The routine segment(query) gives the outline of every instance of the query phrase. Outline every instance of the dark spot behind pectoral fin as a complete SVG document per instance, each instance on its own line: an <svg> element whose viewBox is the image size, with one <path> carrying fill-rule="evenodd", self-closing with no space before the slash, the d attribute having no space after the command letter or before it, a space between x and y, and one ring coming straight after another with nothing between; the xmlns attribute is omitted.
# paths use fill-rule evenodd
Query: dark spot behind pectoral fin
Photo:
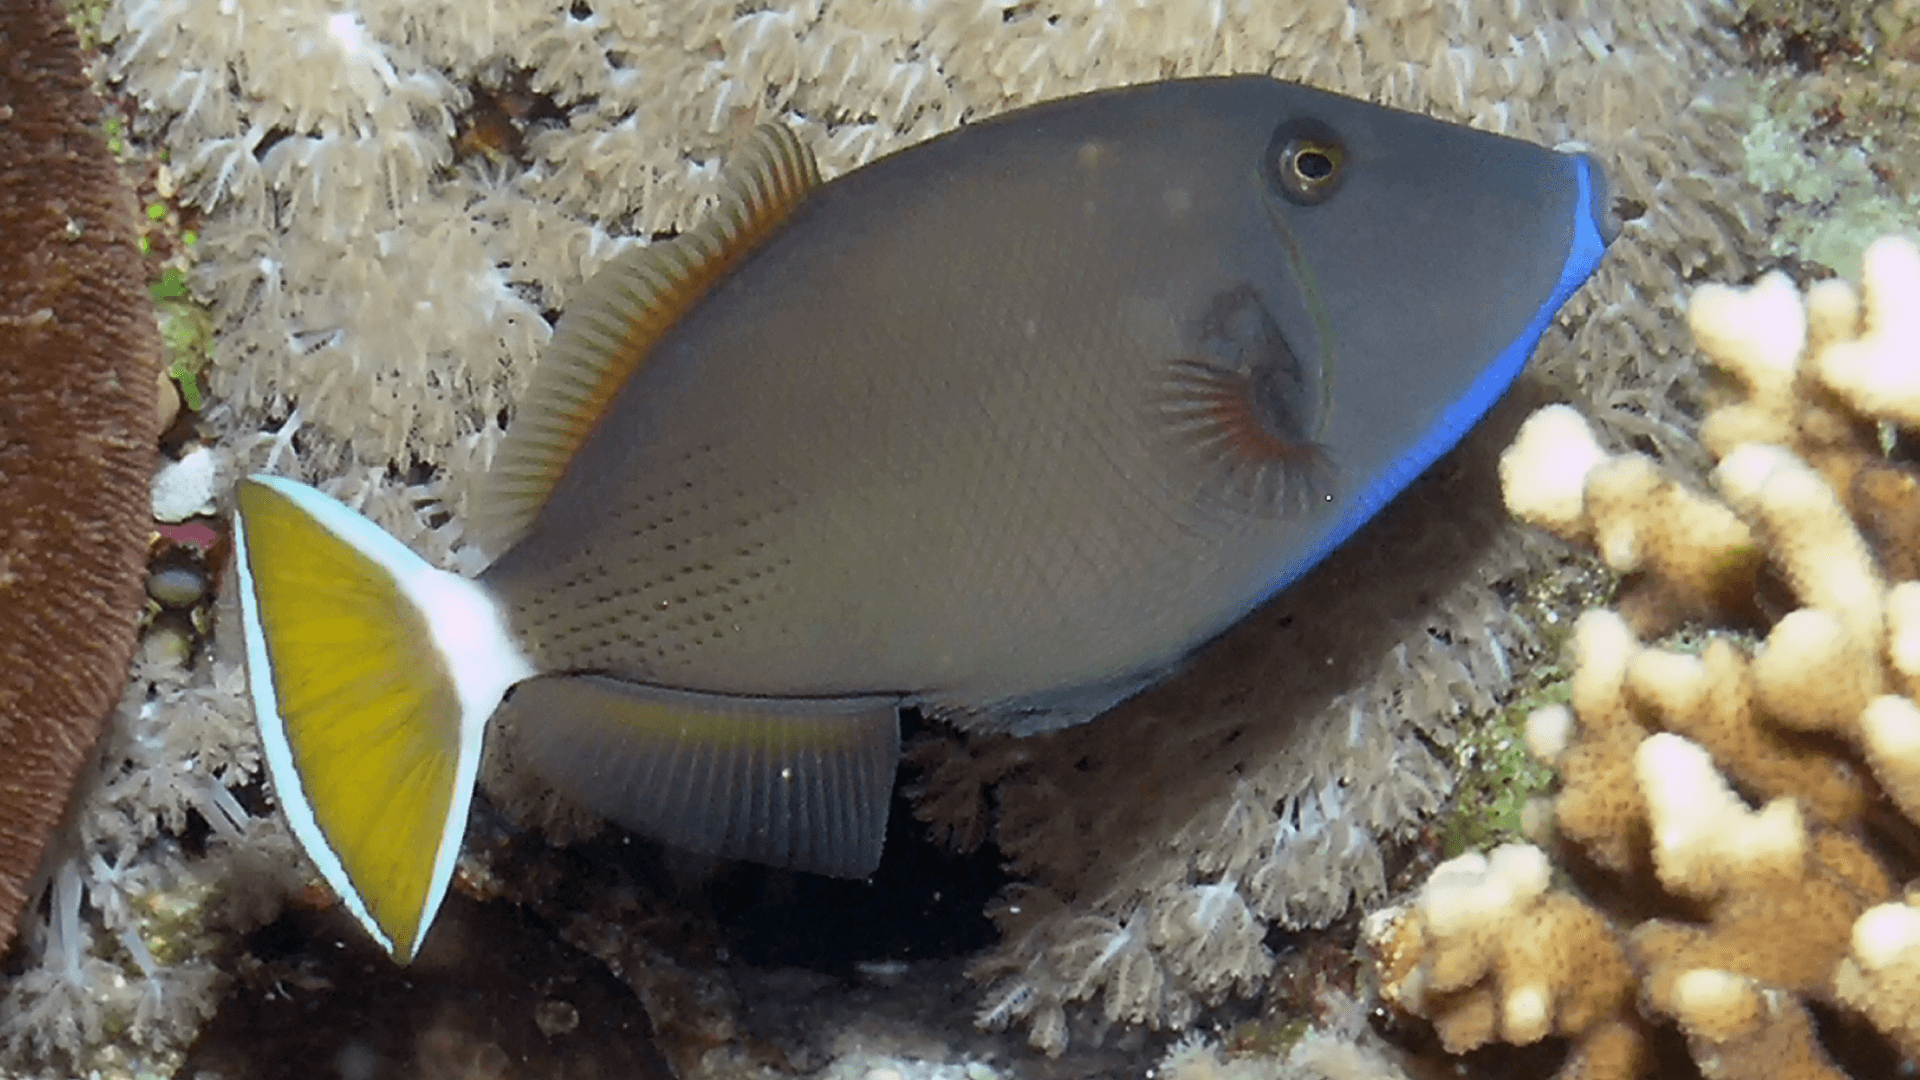
<svg viewBox="0 0 1920 1080"><path fill-rule="evenodd" d="M1253 289L1241 286L1217 293L1187 328L1192 353L1169 360L1155 401L1155 422L1192 478L1204 504L1265 519L1303 511L1332 492L1334 469L1327 448L1318 441L1330 389L1315 373L1321 365L1303 363Z"/></svg>
<svg viewBox="0 0 1920 1080"><path fill-rule="evenodd" d="M595 675L537 677L518 686L504 708L511 709L519 750L557 789L620 824L669 844L700 852L841 877L866 877L878 866L899 750L896 698L818 699L745 698L667 690Z"/></svg>

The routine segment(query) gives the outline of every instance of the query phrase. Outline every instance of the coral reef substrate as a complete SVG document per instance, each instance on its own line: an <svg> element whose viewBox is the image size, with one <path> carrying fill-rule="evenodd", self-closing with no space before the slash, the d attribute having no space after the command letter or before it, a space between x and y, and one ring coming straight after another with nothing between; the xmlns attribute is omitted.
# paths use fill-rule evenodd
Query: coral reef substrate
<svg viewBox="0 0 1920 1080"><path fill-rule="evenodd" d="M1680 483L1644 456L1605 453L1577 412L1555 405L1533 416L1503 460L1506 498L1518 515L1598 552L1625 579L1618 609L1587 612L1574 629L1571 704L1540 709L1528 720L1528 746L1558 772L1557 792L1537 808L1534 845L1513 845L1443 864L1408 904L1374 915L1369 927L1385 999L1431 1021L1449 1050L1562 1036L1573 1046L1560 1077L1651 1076L1659 1033L1678 1031L1704 1076L1840 1078L1920 1056L1914 1021L1920 962L1915 909L1895 884L1915 872L1912 843L1920 817L1920 585L1911 578L1920 539L1920 478L1906 441L1920 414L1920 247L1889 237L1865 251L1860 287L1828 279L1802 293L1778 274L1747 287L1701 286L1689 312L1699 346L1733 386L1702 424L1702 440L1718 460L1711 494ZM1681 624L1715 627L1692 648L1645 643ZM1572 878L1555 885L1549 854Z"/></svg>

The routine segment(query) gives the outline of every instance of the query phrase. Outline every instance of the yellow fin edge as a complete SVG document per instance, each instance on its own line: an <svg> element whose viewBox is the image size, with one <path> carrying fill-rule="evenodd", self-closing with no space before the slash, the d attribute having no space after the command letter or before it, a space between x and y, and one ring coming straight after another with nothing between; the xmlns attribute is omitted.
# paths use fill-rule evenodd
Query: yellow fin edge
<svg viewBox="0 0 1920 1080"><path fill-rule="evenodd" d="M782 124L760 125L725 167L721 203L698 226L675 238L632 249L613 259L589 280L563 316L487 475L473 516L476 535L496 555L522 535L546 501L568 465L628 379L642 366L662 336L724 277L782 226L820 180L813 154Z"/></svg>

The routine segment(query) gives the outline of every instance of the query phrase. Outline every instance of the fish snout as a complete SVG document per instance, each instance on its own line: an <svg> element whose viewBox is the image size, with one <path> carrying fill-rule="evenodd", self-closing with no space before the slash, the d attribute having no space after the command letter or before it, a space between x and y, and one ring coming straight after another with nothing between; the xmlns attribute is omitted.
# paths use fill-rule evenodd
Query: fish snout
<svg viewBox="0 0 1920 1080"><path fill-rule="evenodd" d="M1591 195L1586 211L1590 216L1594 227L1604 245L1609 245L1618 237L1623 225L1622 218L1616 208L1611 183L1604 167L1596 156L1588 153L1580 153L1580 158L1591 181Z"/></svg>

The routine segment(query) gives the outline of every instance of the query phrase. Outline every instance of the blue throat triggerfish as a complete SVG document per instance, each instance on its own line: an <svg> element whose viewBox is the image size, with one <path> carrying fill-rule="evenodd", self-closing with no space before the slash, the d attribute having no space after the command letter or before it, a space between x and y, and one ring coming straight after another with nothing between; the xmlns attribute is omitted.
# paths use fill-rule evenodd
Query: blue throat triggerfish
<svg viewBox="0 0 1920 1080"><path fill-rule="evenodd" d="M867 876L879 860L904 706L995 731L1034 732L1084 721L1144 688L1341 543L1468 430L1514 380L1555 311L1592 272L1617 229L1593 160L1258 76L1165 82L1072 97L977 122L822 184L809 151L785 127L764 127L729 161L724 199L699 228L619 255L571 303L506 434L475 518L497 559L474 581L435 569L364 519L308 486L262 475L241 483L236 539L251 687L275 789L296 835L356 916L403 963L417 950L452 877L489 717L512 709L517 751L559 790L629 828L689 849L834 875Z"/></svg>

